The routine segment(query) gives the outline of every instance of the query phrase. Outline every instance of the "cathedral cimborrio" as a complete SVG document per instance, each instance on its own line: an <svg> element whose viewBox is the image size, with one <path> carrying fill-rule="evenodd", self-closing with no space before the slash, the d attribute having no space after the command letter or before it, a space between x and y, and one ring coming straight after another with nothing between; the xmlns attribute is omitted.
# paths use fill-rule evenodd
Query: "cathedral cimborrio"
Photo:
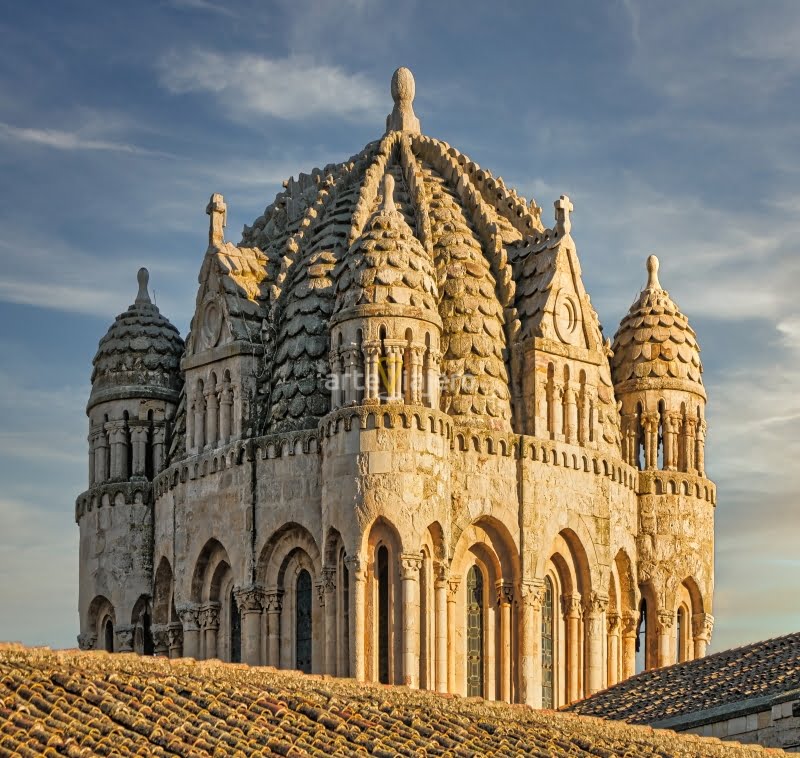
<svg viewBox="0 0 800 758"><path fill-rule="evenodd" d="M544 226L542 210L445 142L423 135L412 105L415 85L410 71L401 67L392 78L393 107L383 136L347 160L291 179L235 246L224 238L226 207L222 195L211 196L209 242L201 267L196 305L186 342L148 297L148 272L141 268L136 301L112 323L95 356L89 403L89 487L75 503L80 535L80 648L244 662L549 707L571 702L648 668L704 656L712 629L714 485L704 473L706 395L695 332L659 281L657 258L647 259L647 282L611 341L605 338L582 281L571 225L572 204L566 195L556 200L553 227Z"/></svg>

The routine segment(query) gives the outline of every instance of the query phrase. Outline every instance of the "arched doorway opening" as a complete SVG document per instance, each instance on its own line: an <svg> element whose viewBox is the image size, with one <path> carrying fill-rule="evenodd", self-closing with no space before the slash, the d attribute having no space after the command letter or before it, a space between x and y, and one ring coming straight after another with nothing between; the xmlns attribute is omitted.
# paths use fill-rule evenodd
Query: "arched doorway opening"
<svg viewBox="0 0 800 758"><path fill-rule="evenodd" d="M295 622L296 636L295 648L296 668L305 673L311 673L312 667L312 583L310 573L303 568L298 575L296 586L296 618Z"/></svg>

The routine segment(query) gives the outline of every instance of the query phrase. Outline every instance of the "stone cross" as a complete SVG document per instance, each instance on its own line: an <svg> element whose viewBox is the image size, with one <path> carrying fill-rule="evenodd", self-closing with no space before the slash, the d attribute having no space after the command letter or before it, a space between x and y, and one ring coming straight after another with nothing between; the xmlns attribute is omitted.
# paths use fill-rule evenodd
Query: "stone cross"
<svg viewBox="0 0 800 758"><path fill-rule="evenodd" d="M569 197L565 195L561 195L559 199L554 204L556 212L556 229L561 234L569 234L571 229L571 223L570 214L574 209Z"/></svg>
<svg viewBox="0 0 800 758"><path fill-rule="evenodd" d="M224 229L227 219L227 208L222 194L214 193L211 197L206 209L206 213L210 216L209 235L209 246L214 246L221 245L224 241Z"/></svg>

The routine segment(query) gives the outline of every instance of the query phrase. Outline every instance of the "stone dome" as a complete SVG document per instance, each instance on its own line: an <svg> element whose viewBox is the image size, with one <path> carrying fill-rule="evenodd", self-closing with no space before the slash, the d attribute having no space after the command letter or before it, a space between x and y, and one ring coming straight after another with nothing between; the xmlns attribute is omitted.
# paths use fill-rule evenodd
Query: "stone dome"
<svg viewBox="0 0 800 758"><path fill-rule="evenodd" d="M611 365L614 384L618 393L630 389L670 388L687 390L705 397L702 379L702 364L696 335L685 316L661 285L658 276L659 262L655 255L647 259L648 283L623 319L613 341Z"/></svg>
<svg viewBox="0 0 800 758"><path fill-rule="evenodd" d="M276 340L267 418L268 429L310 428L329 411L329 395L325 383L331 317L336 307L370 296L363 290L346 292L350 285L359 288L370 275L363 271L354 278L349 256L385 244L377 237L400 235L417 262L430 261L435 273L436 290L425 284L408 288L408 283L428 274L409 267L401 271L388 260L379 277L393 269L408 297L436 308L443 323L441 373L455 378L444 393L442 409L457 417L482 417L496 428L510 428L511 409L506 361L507 333L516 320L514 279L510 257L523 240L544 231L539 208L447 143L422 135L413 108L414 82L410 70L398 70L392 88L394 104L385 135L343 163L330 165L284 182L284 189L251 226L245 226L240 247L260 248L267 256L267 279L272 283L267 308ZM398 216L389 225L379 212L383 180L387 174L395 179L394 202ZM395 222L401 215L408 227L401 235Z"/></svg>
<svg viewBox="0 0 800 758"><path fill-rule="evenodd" d="M116 319L100 342L93 362L92 385L89 408L101 402L132 397L157 397L177 402L181 385L180 362L184 349L184 342L175 326L161 314L157 306L152 303L147 288L149 277L147 269L141 268L138 273L139 290L134 303Z"/></svg>

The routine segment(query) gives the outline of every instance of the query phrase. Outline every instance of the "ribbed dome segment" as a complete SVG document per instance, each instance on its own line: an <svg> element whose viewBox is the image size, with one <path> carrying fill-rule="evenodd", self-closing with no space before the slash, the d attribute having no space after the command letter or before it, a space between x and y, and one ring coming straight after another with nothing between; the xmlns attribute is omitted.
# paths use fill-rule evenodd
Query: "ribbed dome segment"
<svg viewBox="0 0 800 758"><path fill-rule="evenodd" d="M440 324L440 319L437 310L438 294L434 268L430 257L394 204L394 177L388 172L384 177L384 186L381 206L368 223L363 233L356 241L336 268L337 290L335 314L339 315L350 308L370 304L383 304L407 306L421 313L409 312Z"/></svg>
<svg viewBox="0 0 800 758"><path fill-rule="evenodd" d="M184 343L178 331L151 301L147 289L148 273L146 269L139 269L139 292L135 301L125 312L119 315L101 340L93 360L92 389L89 406L107 400L140 395L144 397L153 395L164 396L176 402L181 385L180 360L184 350Z"/></svg>
<svg viewBox="0 0 800 758"><path fill-rule="evenodd" d="M649 278L647 285L622 321L614 339L611 364L614 383L617 388L628 382L637 382L640 388L672 385L695 392L705 397L702 379L702 367L696 335L685 316L661 285L658 278L658 259L651 255L647 263Z"/></svg>

